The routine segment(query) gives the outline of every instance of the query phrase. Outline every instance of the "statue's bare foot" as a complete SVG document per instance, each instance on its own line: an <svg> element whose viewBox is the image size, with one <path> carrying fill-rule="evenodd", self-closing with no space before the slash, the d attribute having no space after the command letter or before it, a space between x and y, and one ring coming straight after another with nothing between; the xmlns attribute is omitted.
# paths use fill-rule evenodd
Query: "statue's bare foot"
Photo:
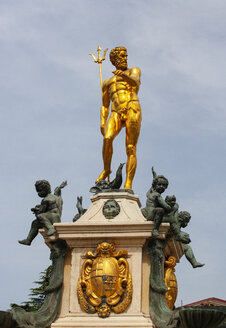
<svg viewBox="0 0 226 328"><path fill-rule="evenodd" d="M132 189L132 186L130 182L126 182L124 186L124 190L125 189L129 190Z"/></svg>
<svg viewBox="0 0 226 328"><path fill-rule="evenodd" d="M206 264L198 263L200 262L195 262L192 266L194 267L192 268L202 267Z"/></svg>
<svg viewBox="0 0 226 328"><path fill-rule="evenodd" d="M47 233L47 236L49 236L53 235L56 231L53 227L49 229Z"/></svg>
<svg viewBox="0 0 226 328"><path fill-rule="evenodd" d="M31 241L30 241L26 239L22 240L17 241L20 242L18 243L25 245L29 245L27 246L31 245Z"/></svg>
<svg viewBox="0 0 226 328"><path fill-rule="evenodd" d="M96 179L95 184L99 181L101 180L105 180L111 173L111 170L108 171L104 170L103 170L99 177Z"/></svg>

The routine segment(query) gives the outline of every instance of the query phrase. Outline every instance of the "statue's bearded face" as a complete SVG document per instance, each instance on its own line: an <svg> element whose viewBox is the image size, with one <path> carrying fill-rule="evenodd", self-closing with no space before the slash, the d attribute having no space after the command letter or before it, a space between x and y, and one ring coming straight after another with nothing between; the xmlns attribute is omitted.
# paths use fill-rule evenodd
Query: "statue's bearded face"
<svg viewBox="0 0 226 328"><path fill-rule="evenodd" d="M127 52L126 50L122 50L118 52L115 63L115 66L117 70L123 70L123 71L127 69Z"/></svg>

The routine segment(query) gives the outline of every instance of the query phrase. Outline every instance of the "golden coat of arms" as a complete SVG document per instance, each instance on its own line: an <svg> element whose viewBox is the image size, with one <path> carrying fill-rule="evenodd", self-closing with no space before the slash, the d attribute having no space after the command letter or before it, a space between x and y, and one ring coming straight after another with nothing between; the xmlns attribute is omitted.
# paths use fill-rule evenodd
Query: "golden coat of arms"
<svg viewBox="0 0 226 328"><path fill-rule="evenodd" d="M122 250L116 252L114 244L112 243L103 242L97 246L96 255L91 252L87 252L85 256L87 258L83 264L80 277L79 278L77 289L78 298L81 308L88 313L93 313L97 312L100 317L104 318L109 316L111 311L118 313L123 312L131 302L132 298L132 280L131 275L129 272L129 265L125 257L129 252Z"/></svg>
<svg viewBox="0 0 226 328"><path fill-rule="evenodd" d="M167 303L170 309L172 310L174 309L174 305L176 301L178 288L177 287L177 281L176 277L174 273L175 271L174 267L176 266L176 258L172 256L171 256L165 261L164 266L164 281L168 290L165 295Z"/></svg>

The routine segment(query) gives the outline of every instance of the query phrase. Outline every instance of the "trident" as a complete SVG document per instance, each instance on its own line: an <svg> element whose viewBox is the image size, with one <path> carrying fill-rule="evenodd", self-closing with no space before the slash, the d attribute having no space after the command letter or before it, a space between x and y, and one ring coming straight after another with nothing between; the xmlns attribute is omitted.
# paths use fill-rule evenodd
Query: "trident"
<svg viewBox="0 0 226 328"><path fill-rule="evenodd" d="M103 93L102 86L103 82L102 81L102 61L106 60L105 59L105 56L108 49L107 47L104 51L103 57L101 57L100 51L101 53L101 48L99 44L97 50L98 54L98 58L97 59L93 53L88 54L91 55L93 58L95 63L98 63L99 65L100 82L101 88L101 94L103 98ZM110 181L110 173L108 176L108 181Z"/></svg>
<svg viewBox="0 0 226 328"><path fill-rule="evenodd" d="M101 93L103 97L102 84L103 84L102 79L102 66L101 68L102 61L106 60L105 59L105 56L108 49L107 47L104 51L103 57L102 58L100 54L101 48L99 44L97 50L98 54L98 58L97 59L93 53L88 54L91 55L93 57L94 61L94 62L99 64L99 71L100 77Z"/></svg>

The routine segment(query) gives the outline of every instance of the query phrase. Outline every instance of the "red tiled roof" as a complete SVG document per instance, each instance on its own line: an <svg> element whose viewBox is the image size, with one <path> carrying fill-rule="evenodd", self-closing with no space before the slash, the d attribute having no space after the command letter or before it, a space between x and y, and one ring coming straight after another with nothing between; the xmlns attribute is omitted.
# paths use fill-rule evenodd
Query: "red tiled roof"
<svg viewBox="0 0 226 328"><path fill-rule="evenodd" d="M209 305L222 306L226 306L226 300L224 300L217 298L212 297L210 298L209 298L201 300L191 303L184 305L182 306L200 306Z"/></svg>

